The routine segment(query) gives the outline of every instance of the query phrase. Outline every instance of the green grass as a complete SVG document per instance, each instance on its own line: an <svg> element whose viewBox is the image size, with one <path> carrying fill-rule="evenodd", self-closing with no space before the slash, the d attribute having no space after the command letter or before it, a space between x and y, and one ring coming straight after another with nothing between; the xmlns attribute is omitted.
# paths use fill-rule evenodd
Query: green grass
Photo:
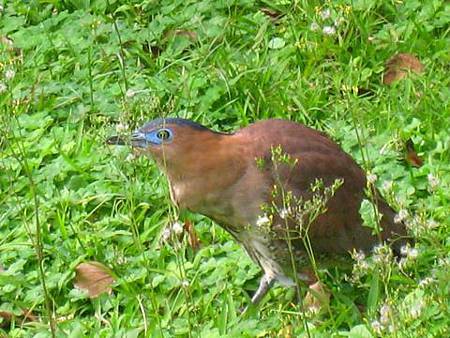
<svg viewBox="0 0 450 338"><path fill-rule="evenodd" d="M445 1L333 1L321 6L317 1L151 1L14 1L4 1L0 11L0 198L0 311L17 315L9 324L0 318L0 337L50 336L51 321L57 336L133 337L138 336L247 337L306 336L303 320L307 320L311 337L444 337L450 335L450 135L450 71L449 4ZM329 313L320 315L298 313L292 303L293 291L275 287L257 312L242 318L239 312L257 286L260 271L228 234L207 218L186 213L180 216L192 220L203 246L195 253L184 237L166 244L159 238L165 226L174 222L177 212L170 205L166 180L151 160L129 158L129 149L106 146L104 140L119 129L125 133L158 115L191 118L215 130L233 131L254 121L275 117L297 121L327 132L367 170L377 175L376 184L397 210L407 210L406 221L417 242L418 256L411 255L400 265L387 258L383 250L364 260L356 260L353 273L333 267L319 273L333 295ZM75 268L79 263L94 260L109 266L116 277L112 294L93 299L74 287ZM386 60L399 51L418 55L426 71L386 87L381 80ZM411 138L425 164L417 169L404 162L403 142ZM260 9L269 7L284 16L274 21ZM323 34L322 28L339 22L333 35ZM30 309L37 318L25 322L21 311ZM358 95L357 88L370 90L368 95ZM332 17L321 18L328 7Z"/></svg>

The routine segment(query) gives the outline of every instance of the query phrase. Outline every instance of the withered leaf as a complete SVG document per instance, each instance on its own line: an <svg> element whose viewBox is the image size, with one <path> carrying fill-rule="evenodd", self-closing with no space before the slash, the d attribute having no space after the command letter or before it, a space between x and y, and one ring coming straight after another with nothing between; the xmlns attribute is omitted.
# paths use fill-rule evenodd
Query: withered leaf
<svg viewBox="0 0 450 338"><path fill-rule="evenodd" d="M21 322L25 322L38 321L38 317L34 315L31 311L31 310L24 309L23 311L22 309L22 315L16 315L13 313L6 311L0 311L0 318L4 320L0 323L0 328L7 328L11 323L11 322L15 320L16 322L20 321Z"/></svg>
<svg viewBox="0 0 450 338"><path fill-rule="evenodd" d="M185 231L188 233L188 241L193 250L198 250L200 247L200 241L193 225L190 221L185 221L184 226L183 226Z"/></svg>
<svg viewBox="0 0 450 338"><path fill-rule="evenodd" d="M386 62L385 71L383 78L383 84L389 85L398 80L402 79L407 76L408 72L413 72L418 74L423 73L424 67L420 61L417 57L411 54L407 53L400 53L393 56Z"/></svg>
<svg viewBox="0 0 450 338"><path fill-rule="evenodd" d="M275 22L279 20L284 14L273 9L268 7L263 7L259 10L268 17L273 22Z"/></svg>
<svg viewBox="0 0 450 338"><path fill-rule="evenodd" d="M330 299L331 295L329 291L324 284L319 281L310 286L304 298L303 303L305 310L309 310L313 312L320 312L328 309L330 303Z"/></svg>
<svg viewBox="0 0 450 338"><path fill-rule="evenodd" d="M419 168L423 165L423 161L418 155L415 150L415 148L414 144L411 139L408 139L405 145L406 149L406 157L405 155L406 162L410 164L411 166Z"/></svg>
<svg viewBox="0 0 450 338"><path fill-rule="evenodd" d="M104 265L98 262L94 261L82 263L76 267L76 275L74 283L75 287L87 291L90 298L95 298L105 292L109 294L112 292L111 286L115 281L112 275L112 271Z"/></svg>

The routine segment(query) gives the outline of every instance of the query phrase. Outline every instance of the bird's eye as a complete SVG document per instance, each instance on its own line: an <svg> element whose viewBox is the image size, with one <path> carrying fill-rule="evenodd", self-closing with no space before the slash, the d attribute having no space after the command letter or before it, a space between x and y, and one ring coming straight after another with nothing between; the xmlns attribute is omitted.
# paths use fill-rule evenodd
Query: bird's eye
<svg viewBox="0 0 450 338"><path fill-rule="evenodd" d="M172 134L171 135L171 131L167 129L161 129L156 133L156 137L160 140L164 141L170 139Z"/></svg>

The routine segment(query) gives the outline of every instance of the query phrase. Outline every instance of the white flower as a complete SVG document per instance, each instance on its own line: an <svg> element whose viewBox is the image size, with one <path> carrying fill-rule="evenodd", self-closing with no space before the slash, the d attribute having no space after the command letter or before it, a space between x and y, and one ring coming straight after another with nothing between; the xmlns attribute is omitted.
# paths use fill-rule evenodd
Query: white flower
<svg viewBox="0 0 450 338"><path fill-rule="evenodd" d="M280 210L279 215L281 219L286 219L289 215L289 209L285 208L284 208Z"/></svg>
<svg viewBox="0 0 450 338"><path fill-rule="evenodd" d="M6 70L5 74L5 78L9 80L13 79L15 75L16 74L14 70L10 69Z"/></svg>
<svg viewBox="0 0 450 338"><path fill-rule="evenodd" d="M440 182L438 178L431 173L430 172L427 176L428 182L430 186L431 190L434 190L439 186Z"/></svg>
<svg viewBox="0 0 450 338"><path fill-rule="evenodd" d="M409 249L410 248L406 245L405 245L401 247L400 250L401 255L406 256L407 256Z"/></svg>
<svg viewBox="0 0 450 338"><path fill-rule="evenodd" d="M380 323L384 325L388 324L389 322L391 311L391 309L389 305L385 304L381 307L380 312Z"/></svg>
<svg viewBox="0 0 450 338"><path fill-rule="evenodd" d="M408 250L407 257L411 259L416 259L418 257L419 253L418 249L414 248L411 248Z"/></svg>
<svg viewBox="0 0 450 338"><path fill-rule="evenodd" d="M328 19L331 15L331 13L330 9L325 9L321 11L320 15L323 20L324 20Z"/></svg>
<svg viewBox="0 0 450 338"><path fill-rule="evenodd" d="M377 175L372 173L369 173L367 176L367 181L372 184L374 184L375 183L377 179Z"/></svg>
<svg viewBox="0 0 450 338"><path fill-rule="evenodd" d="M0 13L3 12L4 8L3 5L0 5Z"/></svg>
<svg viewBox="0 0 450 338"><path fill-rule="evenodd" d="M399 211L399 213L395 215L394 220L395 223L400 223L404 221L407 218L408 214L407 210L403 209Z"/></svg>
<svg viewBox="0 0 450 338"><path fill-rule="evenodd" d="M166 227L162 233L162 235L161 236L164 241L166 241L170 238L171 234L171 229L170 227Z"/></svg>
<svg viewBox="0 0 450 338"><path fill-rule="evenodd" d="M335 27L333 26L324 26L322 30L325 35L330 35L330 36L335 34L336 32Z"/></svg>
<svg viewBox="0 0 450 338"><path fill-rule="evenodd" d="M378 334L379 334L383 331L384 327L383 326L378 320L373 320L375 321L372 321L371 325L373 330Z"/></svg>
<svg viewBox="0 0 450 338"><path fill-rule="evenodd" d="M262 215L264 216L259 216L256 222L256 224L258 227L262 227L266 225L268 225L270 224L270 220L268 216L266 215Z"/></svg>
<svg viewBox="0 0 450 338"><path fill-rule="evenodd" d="M362 251L357 251L359 252L355 252L353 256L354 259L359 262L359 261L363 261L365 258L365 253Z"/></svg>
<svg viewBox="0 0 450 338"><path fill-rule="evenodd" d="M131 98L135 96L136 92L134 90L130 89L129 88L126 92L126 97Z"/></svg>
<svg viewBox="0 0 450 338"><path fill-rule="evenodd" d="M120 133L123 132L128 131L129 127L127 124L123 123L120 123L116 125L116 132Z"/></svg>
<svg viewBox="0 0 450 338"><path fill-rule="evenodd" d="M0 82L0 93L2 93L6 91L7 89L7 87L4 83Z"/></svg>
<svg viewBox="0 0 450 338"><path fill-rule="evenodd" d="M181 283L182 287L187 288L189 285L189 281L187 280L183 280Z"/></svg>
<svg viewBox="0 0 450 338"><path fill-rule="evenodd" d="M183 231L183 225L179 222L178 221L176 222L172 225L172 231L177 235L181 234Z"/></svg>
<svg viewBox="0 0 450 338"><path fill-rule="evenodd" d="M387 191L391 191L393 188L393 181L384 181L382 186L383 190Z"/></svg>
<svg viewBox="0 0 450 338"><path fill-rule="evenodd" d="M313 31L317 31L321 28L320 27L316 22L313 22L310 26L310 30Z"/></svg>

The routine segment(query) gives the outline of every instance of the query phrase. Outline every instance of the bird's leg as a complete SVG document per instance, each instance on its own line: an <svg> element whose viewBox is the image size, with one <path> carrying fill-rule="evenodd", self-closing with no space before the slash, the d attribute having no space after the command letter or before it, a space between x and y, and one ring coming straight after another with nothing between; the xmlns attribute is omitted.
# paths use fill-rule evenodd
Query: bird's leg
<svg viewBox="0 0 450 338"><path fill-rule="evenodd" d="M262 299L267 293L273 285L275 281L275 278L267 275L268 274L264 274L261 279L257 290L253 296L251 300L252 304L255 306L259 304L259 303Z"/></svg>
<svg viewBox="0 0 450 338"><path fill-rule="evenodd" d="M260 281L259 286L252 298L251 300L252 306L257 306L273 285L275 281L275 277L271 277L266 274L265 274L261 277ZM246 306L242 312L241 312L243 315L247 313L249 309L249 306Z"/></svg>

